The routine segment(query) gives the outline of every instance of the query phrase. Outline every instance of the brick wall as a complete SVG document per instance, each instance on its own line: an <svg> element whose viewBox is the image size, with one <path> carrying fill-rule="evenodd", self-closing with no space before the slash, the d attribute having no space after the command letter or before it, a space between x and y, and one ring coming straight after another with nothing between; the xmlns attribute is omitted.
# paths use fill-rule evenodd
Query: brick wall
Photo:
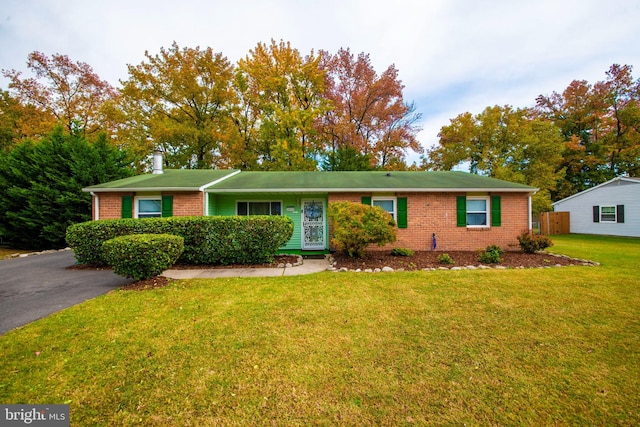
<svg viewBox="0 0 640 427"><path fill-rule="evenodd" d="M166 192L161 195L173 195L173 216L200 216L204 215L204 194L201 192L178 192L176 193ZM127 192L119 192L115 193L97 193L99 198L99 219L106 219L121 218L121 204L122 196L135 196L135 193ZM96 206L94 195L93 202L93 214L92 218L96 220L95 210Z"/></svg>
<svg viewBox="0 0 640 427"><path fill-rule="evenodd" d="M404 229L397 229L397 239L395 243L381 248L373 244L370 249L387 249L391 247L401 247L416 250L431 250L433 232L436 233L437 251L473 250L482 249L489 245L497 245L506 250L519 250L517 236L529 227L528 208L528 195L524 193L491 193L501 196L501 226L485 228L456 227L456 197L465 193L397 193L396 197L408 197L408 227ZM328 199L329 203L339 201L349 201L361 203L362 193L346 193L342 194L330 194Z"/></svg>

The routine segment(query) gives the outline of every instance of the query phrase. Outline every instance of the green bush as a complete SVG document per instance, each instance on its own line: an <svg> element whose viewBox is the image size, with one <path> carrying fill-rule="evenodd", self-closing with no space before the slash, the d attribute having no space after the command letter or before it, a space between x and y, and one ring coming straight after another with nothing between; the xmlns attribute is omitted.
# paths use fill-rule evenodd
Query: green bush
<svg viewBox="0 0 640 427"><path fill-rule="evenodd" d="M410 257L414 255L414 251L410 249L406 248L393 248L391 251L391 255L394 256L399 256Z"/></svg>
<svg viewBox="0 0 640 427"><path fill-rule="evenodd" d="M68 227L66 234L67 244L73 249L77 261L82 264L103 265L107 264L102 255L102 243L115 237L133 234L171 234L184 237L184 250L178 262L194 265L206 265L244 263L253 263L257 264L272 261L280 248L288 242L293 232L293 223L290 218L282 216L231 216L229 217L179 217L136 219L111 219L85 222Z"/></svg>
<svg viewBox="0 0 640 427"><path fill-rule="evenodd" d="M547 236L539 235L535 235L525 229L517 238L522 252L527 253L534 253L542 250L549 247L553 246L553 242Z"/></svg>
<svg viewBox="0 0 640 427"><path fill-rule="evenodd" d="M500 246L495 245L491 245L486 247L485 251L480 250L478 256L478 261L485 264L496 264L501 262L502 260L501 256L504 254L504 250L499 247Z"/></svg>
<svg viewBox="0 0 640 427"><path fill-rule="evenodd" d="M449 265L455 264L455 262L449 254L445 253L444 254L440 254L437 259L440 264Z"/></svg>
<svg viewBox="0 0 640 427"><path fill-rule="evenodd" d="M329 205L328 215L333 231L332 243L350 257L363 257L365 248L370 244L376 244L380 246L394 242L396 238L395 223L391 215L379 207L353 202L334 202Z"/></svg>
<svg viewBox="0 0 640 427"><path fill-rule="evenodd" d="M105 241L102 245L103 256L115 273L136 280L143 280L160 274L175 263L184 249L184 241L183 237L167 234L136 234L121 236Z"/></svg>

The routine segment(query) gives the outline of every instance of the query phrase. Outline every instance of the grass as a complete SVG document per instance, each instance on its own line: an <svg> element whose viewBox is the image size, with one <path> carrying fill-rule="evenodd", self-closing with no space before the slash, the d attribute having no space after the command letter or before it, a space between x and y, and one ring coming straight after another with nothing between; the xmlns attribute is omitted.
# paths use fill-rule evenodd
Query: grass
<svg viewBox="0 0 640 427"><path fill-rule="evenodd" d="M602 266L520 270L410 272L386 274L330 273L284 278L193 280L176 281L166 288L143 292L117 291L65 310L0 337L0 403L70 403L72 425L427 425L638 425L640 419L640 294L638 275L640 239L570 235L554 237L553 251L602 262Z"/></svg>

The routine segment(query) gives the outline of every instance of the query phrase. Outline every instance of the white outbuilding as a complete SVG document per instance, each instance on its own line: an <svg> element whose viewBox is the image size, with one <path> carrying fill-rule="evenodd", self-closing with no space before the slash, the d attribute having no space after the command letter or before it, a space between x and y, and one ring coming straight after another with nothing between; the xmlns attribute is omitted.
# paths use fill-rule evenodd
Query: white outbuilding
<svg viewBox="0 0 640 427"><path fill-rule="evenodd" d="M640 237L640 178L634 178L621 176L579 193L553 203L554 212L570 212L570 233Z"/></svg>

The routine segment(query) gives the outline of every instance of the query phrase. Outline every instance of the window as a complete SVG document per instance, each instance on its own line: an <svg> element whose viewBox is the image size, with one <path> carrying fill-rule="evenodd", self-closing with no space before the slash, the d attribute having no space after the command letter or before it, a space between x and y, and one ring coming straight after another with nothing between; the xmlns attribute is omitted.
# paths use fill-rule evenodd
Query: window
<svg viewBox="0 0 640 427"><path fill-rule="evenodd" d="M136 199L136 218L145 218L162 217L162 203L160 197L141 197Z"/></svg>
<svg viewBox="0 0 640 427"><path fill-rule="evenodd" d="M243 215L241 216L252 215L282 215L282 203L279 201L258 201L254 202L250 201L244 201L242 202L237 202L237 215Z"/></svg>
<svg viewBox="0 0 640 427"><path fill-rule="evenodd" d="M466 225L469 227L487 227L489 223L488 220L489 215L488 211L489 201L488 197L467 197L466 204Z"/></svg>
<svg viewBox="0 0 640 427"><path fill-rule="evenodd" d="M601 206L600 211L600 221L603 222L616 222L616 206Z"/></svg>
<svg viewBox="0 0 640 427"><path fill-rule="evenodd" d="M458 227L483 228L501 226L501 195L492 195L490 196L456 196L456 222Z"/></svg>
<svg viewBox="0 0 640 427"><path fill-rule="evenodd" d="M372 205L377 206L381 208L387 212L391 214L395 221L397 221L396 208L396 198L373 197L372 200Z"/></svg>

